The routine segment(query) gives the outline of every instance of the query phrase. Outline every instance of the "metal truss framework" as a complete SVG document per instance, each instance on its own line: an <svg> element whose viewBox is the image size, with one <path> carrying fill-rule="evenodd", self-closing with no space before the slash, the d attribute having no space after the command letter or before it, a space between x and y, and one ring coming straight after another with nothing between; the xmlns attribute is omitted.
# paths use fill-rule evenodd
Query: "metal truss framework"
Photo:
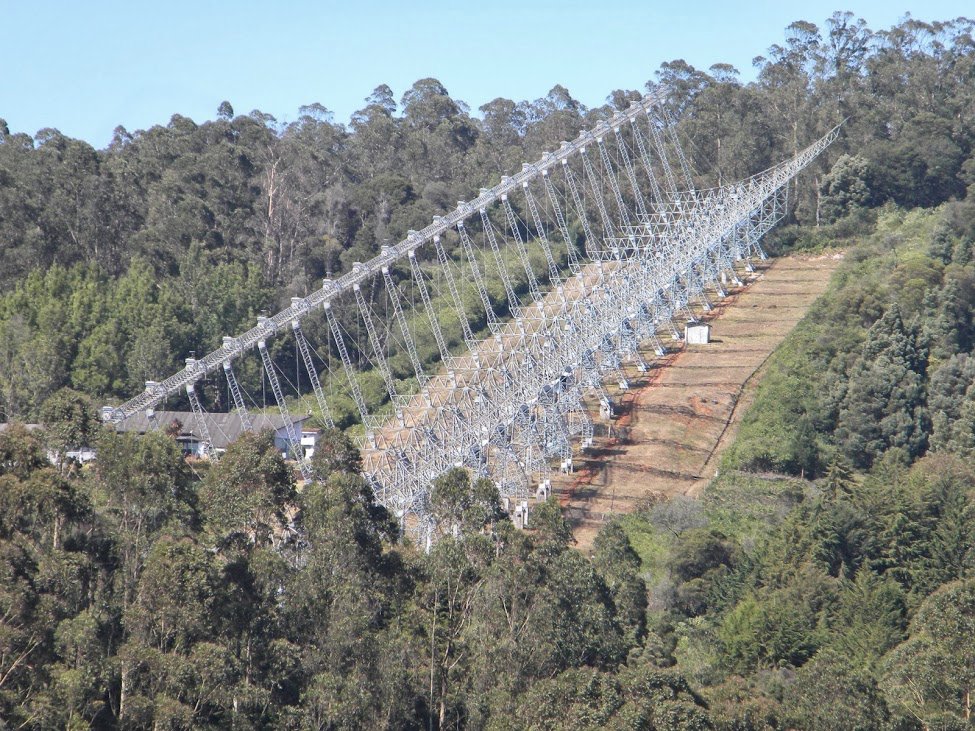
<svg viewBox="0 0 975 731"><path fill-rule="evenodd" d="M265 342L277 334L292 332L324 424L334 424L300 321L324 310L332 344L364 428L364 470L380 501L425 537L434 528L428 495L432 481L455 465L496 481L503 497L521 500L536 479L546 489L551 463L570 464L574 446L592 444L592 422L582 399L592 393L606 414L613 408L602 384L612 379L626 389L625 360L646 368L639 348L647 343L662 356L661 333L679 337L678 325L696 304L710 310L710 297L724 296L725 282L741 283L736 269L764 256L758 240L783 216L789 182L836 138L837 128L793 158L746 180L710 190L694 190L689 166L663 103L665 91L660 89L552 152L447 214L345 274L236 337L224 338L223 346L161 382L147 382L145 391L125 404L103 409L103 419L116 422L154 407L171 394L186 391L203 424L192 385L211 371L223 369L237 411L248 417L230 362L257 347L281 414L287 407ZM371 412L360 383L364 363L379 376L388 405L377 415ZM306 478L310 476L292 427L288 440ZM346 324L355 321L358 339Z"/></svg>

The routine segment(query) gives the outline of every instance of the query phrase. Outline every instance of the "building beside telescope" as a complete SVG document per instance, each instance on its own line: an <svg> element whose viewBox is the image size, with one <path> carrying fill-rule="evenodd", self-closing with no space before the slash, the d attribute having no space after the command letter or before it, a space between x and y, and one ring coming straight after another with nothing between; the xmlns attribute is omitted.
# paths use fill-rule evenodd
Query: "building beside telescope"
<svg viewBox="0 0 975 731"><path fill-rule="evenodd" d="M116 429L121 432L144 434L153 430L170 431L186 456L200 458L206 457L204 433L209 433L213 448L218 454L224 452L228 446L247 430L237 412L225 413L206 413L202 416L206 421L206 432L200 425L197 415L189 411L155 411L137 413L117 423ZM274 434L274 446L283 453L288 453L288 424L280 415L252 413L253 431L271 430ZM307 424L309 416L294 416L292 420L296 433L300 433L302 450L306 459L312 457L321 431Z"/></svg>

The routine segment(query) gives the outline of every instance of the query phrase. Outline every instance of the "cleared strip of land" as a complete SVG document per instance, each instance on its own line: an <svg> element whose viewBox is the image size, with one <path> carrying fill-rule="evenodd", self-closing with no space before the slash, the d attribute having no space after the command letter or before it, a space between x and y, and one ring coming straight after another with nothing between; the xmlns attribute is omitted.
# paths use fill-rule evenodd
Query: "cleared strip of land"
<svg viewBox="0 0 975 731"><path fill-rule="evenodd" d="M698 495L716 471L721 452L734 437L742 413L747 409L769 356L827 287L831 276L842 259L841 253L821 256L790 256L766 262L752 283L721 301L707 317L713 327L711 344L684 346L677 352L655 362L647 374L632 373L631 388L619 398L619 415L606 438L598 439L594 449L576 460L577 472L555 480L554 488L572 525L580 548L590 545L599 527L614 515L634 510L653 496Z"/></svg>

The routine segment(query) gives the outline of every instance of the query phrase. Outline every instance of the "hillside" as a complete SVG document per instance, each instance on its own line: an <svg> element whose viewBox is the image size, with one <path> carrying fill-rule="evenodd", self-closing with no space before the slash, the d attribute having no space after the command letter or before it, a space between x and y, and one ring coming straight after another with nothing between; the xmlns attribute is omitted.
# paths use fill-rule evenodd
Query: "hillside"
<svg viewBox="0 0 975 731"><path fill-rule="evenodd" d="M655 363L652 352L645 355L654 366L644 375L631 365L630 392L619 394L612 438L597 439L594 450L576 460L576 473L558 478L554 489L572 526L578 546L588 550L600 527L618 515L629 513L651 501L681 496L698 497L718 468L724 451L734 440L743 413L748 409L768 358L826 288L843 255L833 252L822 255L789 256L762 262L745 286L716 302L714 311L698 313L712 325L712 341L706 345L669 344L677 351Z"/></svg>
<svg viewBox="0 0 975 731"><path fill-rule="evenodd" d="M750 716L753 729L780 722L803 728L952 727L967 718L968 671L973 646L964 629L975 615L971 570L975 539L970 519L975 506L975 478L969 466L975 429L967 405L973 394L970 359L973 298L970 290L972 240L952 235L953 210L884 210L860 234L842 240L848 253L828 289L770 359L735 440L721 460L721 476L709 482L700 499L652 503L620 521L640 556L652 599L647 619L667 657L708 697L713 720L720 728Z"/></svg>

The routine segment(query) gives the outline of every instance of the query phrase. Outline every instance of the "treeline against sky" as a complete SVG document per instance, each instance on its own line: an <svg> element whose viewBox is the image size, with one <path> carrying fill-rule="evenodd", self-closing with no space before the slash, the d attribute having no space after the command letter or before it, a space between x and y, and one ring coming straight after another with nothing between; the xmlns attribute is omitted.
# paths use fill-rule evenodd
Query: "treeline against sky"
<svg viewBox="0 0 975 731"><path fill-rule="evenodd" d="M638 92L614 90L603 107L587 110L560 85L534 103L496 99L473 113L433 78L416 82L398 101L387 85L376 88L348 126L336 124L320 103L301 108L298 120L285 126L259 111L237 116L229 103L221 104L216 119L199 124L177 114L167 125L130 133L121 127L104 151L46 128L33 136L0 128L0 417L35 418L44 395L68 385L101 399L128 397L145 381L174 371L191 351L208 352L225 336L250 325L262 307L271 310L379 251L498 179L626 105ZM734 68L720 63L703 72L679 60L662 64L646 88L665 83L672 91L671 106L702 187L745 177L780 161L845 119L841 138L793 190L794 221L805 224L830 221L854 205L932 206L964 195L975 136L975 45L969 20L930 24L911 20L877 33L849 14L837 13L821 28L799 21L786 28L786 41L756 59L758 80L742 85Z"/></svg>

